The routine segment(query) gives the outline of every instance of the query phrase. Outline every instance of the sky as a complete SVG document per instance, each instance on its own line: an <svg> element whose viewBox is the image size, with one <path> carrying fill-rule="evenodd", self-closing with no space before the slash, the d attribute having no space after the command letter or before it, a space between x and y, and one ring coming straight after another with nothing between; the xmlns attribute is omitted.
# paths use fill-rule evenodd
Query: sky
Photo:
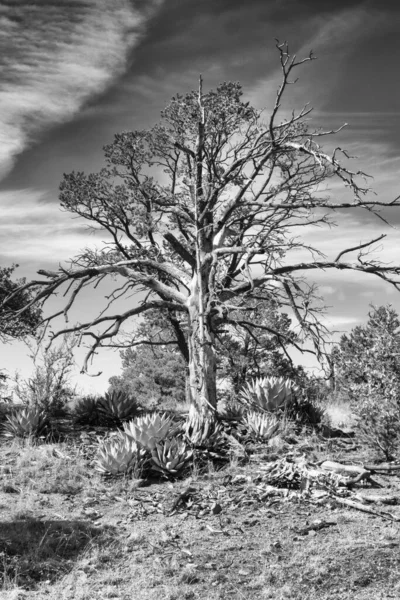
<svg viewBox="0 0 400 600"><path fill-rule="evenodd" d="M174 94L195 89L201 72L206 90L223 81L241 81L245 97L258 108L271 107L280 76L275 38L288 41L290 49L300 57L313 50L317 60L302 68L285 109L299 108L308 101L314 108L312 125L334 128L348 122L334 143L349 150L363 170L372 175L371 185L381 200L389 200L400 194L400 85L398 77L398 59L400 55L400 6L389 0L354 1L350 0L112 0L0 0L0 266L19 264L17 275L33 279L37 270L56 267L96 241L88 233L85 225L59 209L58 187L64 173L74 170L92 172L102 168L102 146L111 142L116 132L146 128L158 121L160 112ZM315 277L330 308L328 326L344 332L365 321L370 304L392 304L400 312L400 295L377 279L323 272ZM393 228L360 212L338 216L340 226L329 236L318 230L309 234L329 257L343 247L387 233L380 255L387 261L400 262L400 208L384 212ZM109 377L120 373L120 360L117 352L105 351L96 358L95 369L103 374L96 378L75 374L75 380L82 392L105 392ZM1 366L11 374L17 370L26 377L32 369L27 350L21 342L0 346ZM90 294L83 298L79 308L81 317L89 315L95 299Z"/></svg>

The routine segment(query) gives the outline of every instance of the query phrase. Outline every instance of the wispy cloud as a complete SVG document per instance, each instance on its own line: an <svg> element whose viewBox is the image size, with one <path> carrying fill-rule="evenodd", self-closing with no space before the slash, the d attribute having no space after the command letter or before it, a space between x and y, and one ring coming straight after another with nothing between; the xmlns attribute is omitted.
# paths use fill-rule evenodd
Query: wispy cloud
<svg viewBox="0 0 400 600"><path fill-rule="evenodd" d="M44 5L42 1L15 0L11 3L0 4L0 76L2 83L0 94L0 177L10 170L17 155L33 142L44 128L71 119L88 100L105 90L127 68L130 50L138 43L145 28L148 15L161 4L163 0L149 0L145 11L135 7L135 3L129 0L49 0Z"/></svg>
<svg viewBox="0 0 400 600"><path fill-rule="evenodd" d="M313 50L318 60L300 70L296 74L299 78L295 85L291 87L289 94L289 102L285 102L281 111L281 118L289 116L293 107L298 109L308 102L320 109L324 106L325 100L330 98L340 76L343 62L357 43L371 33L377 24L389 19L384 12L367 10L363 5L346 9L330 15L320 14L311 19L312 25L309 30L314 32L300 48L290 48L290 52L295 52L298 59L304 58ZM275 100L276 91L281 79L281 72L280 68L271 73L268 77L260 79L249 91L248 97L253 104L260 107L267 106L272 106Z"/></svg>
<svg viewBox="0 0 400 600"><path fill-rule="evenodd" d="M1 217L0 224L0 264L7 265L16 262L22 266L18 273L21 276L32 276L32 269L55 267L62 261L67 261L79 252L84 246L94 246L99 240L88 233L85 221L71 219L71 215L60 210L58 205L47 202L48 194L42 191L29 189L0 192Z"/></svg>
<svg viewBox="0 0 400 600"><path fill-rule="evenodd" d="M331 327L335 327L342 326L340 327L352 326L360 321L360 319L356 317L347 316L341 315L332 315L328 317L321 317L321 321L327 326Z"/></svg>

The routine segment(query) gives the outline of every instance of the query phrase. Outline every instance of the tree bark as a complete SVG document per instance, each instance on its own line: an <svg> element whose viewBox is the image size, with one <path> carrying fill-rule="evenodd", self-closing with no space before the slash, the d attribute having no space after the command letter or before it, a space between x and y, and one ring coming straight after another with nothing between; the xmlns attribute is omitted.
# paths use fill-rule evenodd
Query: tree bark
<svg viewBox="0 0 400 600"><path fill-rule="evenodd" d="M191 413L196 413L202 417L207 418L214 414L217 402L216 385L216 363L215 340L211 325L210 319L205 315L200 313L200 308L203 303L199 293L198 285L195 284L195 288L192 293L189 308L189 335L188 339L189 353L189 382L188 391Z"/></svg>
<svg viewBox="0 0 400 600"><path fill-rule="evenodd" d="M200 75L199 84L198 103L200 116L198 124L198 133L196 145L195 159L196 165L193 185L196 228L196 246L195 271L193 276L189 301L189 386L190 416L197 420L203 420L214 417L217 402L216 389L216 361L215 342L210 311L210 279L213 243L213 216L211 211L207 210L208 200L204 193L203 182L203 163L205 136L205 114L202 96L202 79Z"/></svg>

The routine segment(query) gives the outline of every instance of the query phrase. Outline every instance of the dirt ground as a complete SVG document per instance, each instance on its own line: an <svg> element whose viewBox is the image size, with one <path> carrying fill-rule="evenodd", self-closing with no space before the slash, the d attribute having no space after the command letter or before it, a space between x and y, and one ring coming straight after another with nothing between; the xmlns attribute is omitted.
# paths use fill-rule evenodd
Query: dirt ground
<svg viewBox="0 0 400 600"><path fill-rule="evenodd" d="M194 470L186 481L155 481L143 487L140 481L105 479L96 474L91 465L88 447L62 444L23 448L14 443L0 447L2 481L0 489L0 575L2 579L1 599L84 600L110 598L125 600L189 600L328 599L380 600L400 597L400 519L400 506L375 506L376 510L390 513L393 517L383 518L347 508L328 498L319 503L295 494L284 497L267 497L263 480L263 466L275 457L261 448L244 464L231 462L218 471L211 464L202 472ZM306 453L314 460L329 458L353 465L377 459L356 446L351 452L332 441L317 445L305 443L294 451ZM374 477L381 493L389 493L400 501L400 477L391 475ZM369 494L371 490L360 482L362 493Z"/></svg>

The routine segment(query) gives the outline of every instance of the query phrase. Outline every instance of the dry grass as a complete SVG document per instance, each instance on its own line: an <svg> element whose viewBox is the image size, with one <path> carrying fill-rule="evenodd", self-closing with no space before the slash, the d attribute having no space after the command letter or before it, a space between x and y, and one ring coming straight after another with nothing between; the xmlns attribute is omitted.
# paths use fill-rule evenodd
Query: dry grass
<svg viewBox="0 0 400 600"><path fill-rule="evenodd" d="M122 600L220 600L228 598L234 600L329 600L375 600L400 597L399 525L334 505L318 506L281 500L274 503L244 504L217 514L207 509L197 518L183 509L170 516L163 510L175 492L188 483L154 481L148 488L138 490L128 479L102 479L95 473L81 448L67 444L32 446L13 444L0 447L2 475L0 538L0 600L14 600L18 598L58 600L87 600L112 598ZM245 466L233 460L224 470L217 470L210 464L208 469L191 473L192 478L204 491L220 487L228 476L251 476L252 462ZM314 436L310 436L299 444L306 452L343 459L335 450L334 443L324 444ZM298 534L297 530L316 518L332 520L336 525L305 536ZM391 493L397 493L400 487L397 480L391 479ZM277 443L269 452L285 452L286 448ZM346 455L356 461L361 457Z"/></svg>

